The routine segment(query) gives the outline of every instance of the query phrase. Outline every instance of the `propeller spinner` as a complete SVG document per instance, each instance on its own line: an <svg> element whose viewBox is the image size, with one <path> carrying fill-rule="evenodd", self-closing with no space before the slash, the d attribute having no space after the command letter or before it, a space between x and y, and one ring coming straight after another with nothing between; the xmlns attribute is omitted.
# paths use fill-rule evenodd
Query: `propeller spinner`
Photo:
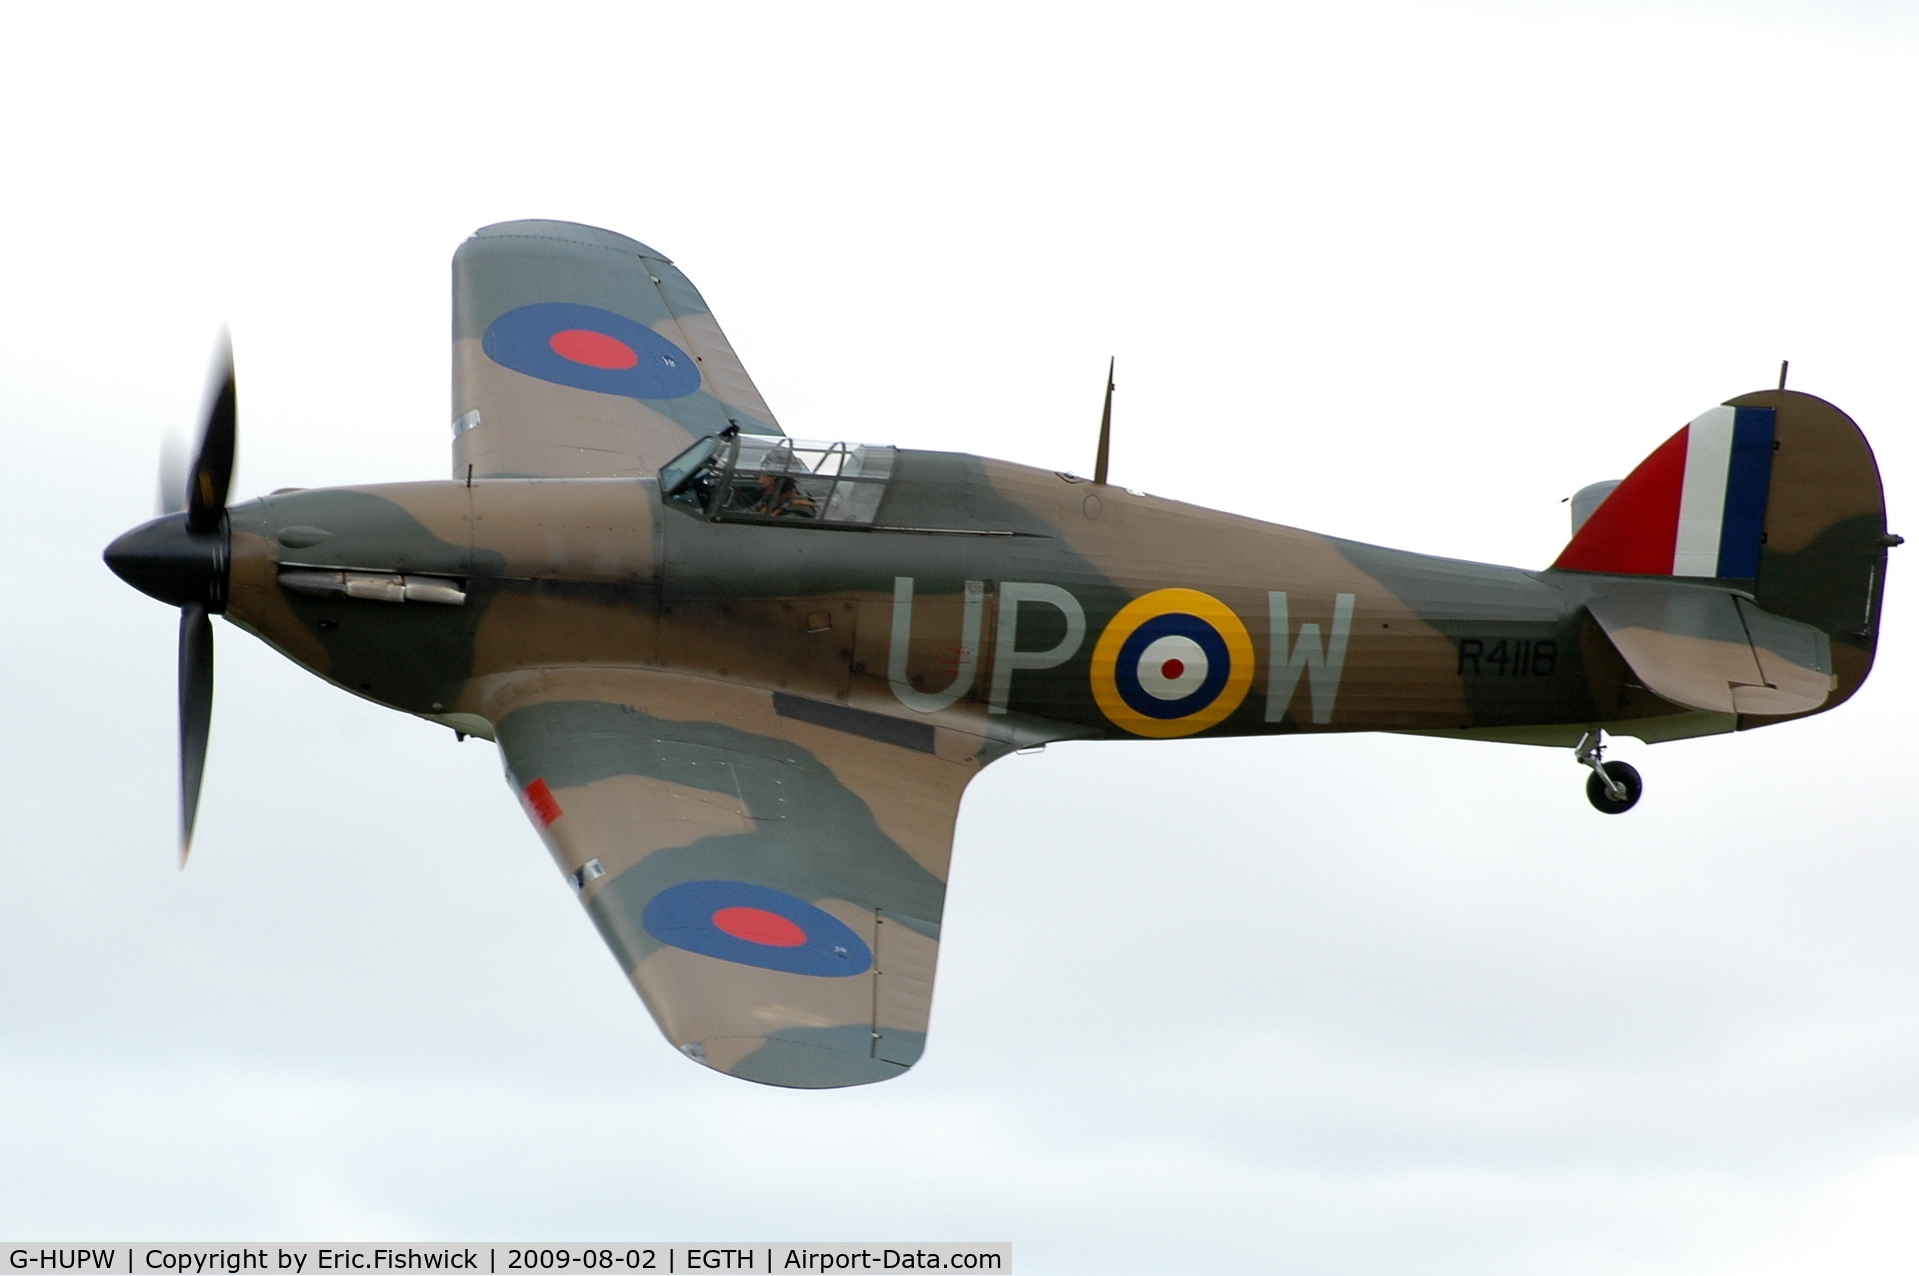
<svg viewBox="0 0 1919 1276"><path fill-rule="evenodd" d="M226 505L236 450L237 398L230 342L224 332L216 345L197 444L181 491L162 463L162 499L169 512L118 537L103 554L107 565L125 581L150 596L180 608L179 655L179 704L182 865L190 849L209 733L213 691L213 636L210 616L225 611L228 590L230 539Z"/></svg>

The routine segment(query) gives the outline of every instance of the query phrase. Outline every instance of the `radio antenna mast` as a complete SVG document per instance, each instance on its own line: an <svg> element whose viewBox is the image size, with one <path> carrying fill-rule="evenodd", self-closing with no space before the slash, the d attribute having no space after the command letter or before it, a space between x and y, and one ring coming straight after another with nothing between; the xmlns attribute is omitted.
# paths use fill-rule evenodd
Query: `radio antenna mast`
<svg viewBox="0 0 1919 1276"><path fill-rule="evenodd" d="M1106 386L1093 481L1102 485L1107 483L1109 463L1111 416L1113 395L1115 388L1113 377L1116 358L1109 357L1108 381Z"/></svg>

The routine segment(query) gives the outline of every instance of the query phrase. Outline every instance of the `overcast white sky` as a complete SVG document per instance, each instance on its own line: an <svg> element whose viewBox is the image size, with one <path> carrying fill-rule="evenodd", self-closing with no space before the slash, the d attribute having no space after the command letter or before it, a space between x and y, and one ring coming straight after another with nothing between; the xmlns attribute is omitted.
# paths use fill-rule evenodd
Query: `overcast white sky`
<svg viewBox="0 0 1919 1276"><path fill-rule="evenodd" d="M0 1236L1011 1239L1021 1272L1874 1274L1919 1263L1919 954L1909 574L1895 559L1878 672L1842 711L1741 738L1620 749L1648 778L1640 809L1613 820L1590 811L1565 753L1390 737L1061 747L998 764L973 786L961 815L930 1053L906 1079L844 1093L767 1091L696 1068L665 1045L523 820L489 747L345 697L223 624L212 756L194 864L174 869L174 613L114 581L97 558L110 536L150 515L159 435L192 417L214 327L232 322L244 388L238 498L286 485L440 477L448 471L448 257L471 228L516 216L580 219L644 238L693 276L792 433L959 448L1080 471L1090 466L1105 357L1119 356L1114 478L1135 487L1384 544L1537 567L1557 553L1572 489L1622 473L1690 416L1777 374L1852 411L1877 446L1898 531L1913 471L1919 31L1906 5L1672 4L899 5L15 6L0 51L0 564L5 728L0 744Z"/></svg>

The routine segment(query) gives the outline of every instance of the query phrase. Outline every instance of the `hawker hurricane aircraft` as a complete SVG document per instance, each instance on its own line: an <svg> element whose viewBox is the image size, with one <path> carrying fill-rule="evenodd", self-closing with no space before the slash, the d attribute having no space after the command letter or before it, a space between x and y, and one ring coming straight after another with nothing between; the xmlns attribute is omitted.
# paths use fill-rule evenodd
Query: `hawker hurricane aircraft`
<svg viewBox="0 0 1919 1276"><path fill-rule="evenodd" d="M787 438L691 282L662 254L614 232L545 220L481 229L454 255L452 469L444 480L280 491L228 508L237 405L230 356L217 370L197 453L173 511L116 539L106 562L133 586L180 609L182 855L191 836L210 721L214 613L348 692L499 745L508 780L568 883L671 1043L708 1068L769 1085L820 1089L890 1079L920 1059L927 1030L953 830L963 790L980 768L1014 750L1062 741L1382 730L1564 747L1587 769L1587 797L1609 814L1631 808L1642 788L1632 767L1600 757L1605 731L1653 742L1753 728L1834 708L1858 690L1873 663L1888 545L1878 468L1859 428L1830 403L1782 387L1735 397L1692 419L1625 478L1574 498L1572 541L1547 570L1482 565L1340 540L1107 485L1104 436L1092 479L967 454Z"/></svg>

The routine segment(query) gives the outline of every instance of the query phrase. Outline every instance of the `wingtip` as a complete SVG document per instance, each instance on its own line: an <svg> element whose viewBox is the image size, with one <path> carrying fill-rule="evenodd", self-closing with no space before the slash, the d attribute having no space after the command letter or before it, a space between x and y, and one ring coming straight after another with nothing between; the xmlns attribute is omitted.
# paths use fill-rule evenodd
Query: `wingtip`
<svg viewBox="0 0 1919 1276"><path fill-rule="evenodd" d="M633 238L604 228L554 219L521 219L486 225L476 229L469 241L508 237L553 239L583 245L634 253L672 264L672 258Z"/></svg>

